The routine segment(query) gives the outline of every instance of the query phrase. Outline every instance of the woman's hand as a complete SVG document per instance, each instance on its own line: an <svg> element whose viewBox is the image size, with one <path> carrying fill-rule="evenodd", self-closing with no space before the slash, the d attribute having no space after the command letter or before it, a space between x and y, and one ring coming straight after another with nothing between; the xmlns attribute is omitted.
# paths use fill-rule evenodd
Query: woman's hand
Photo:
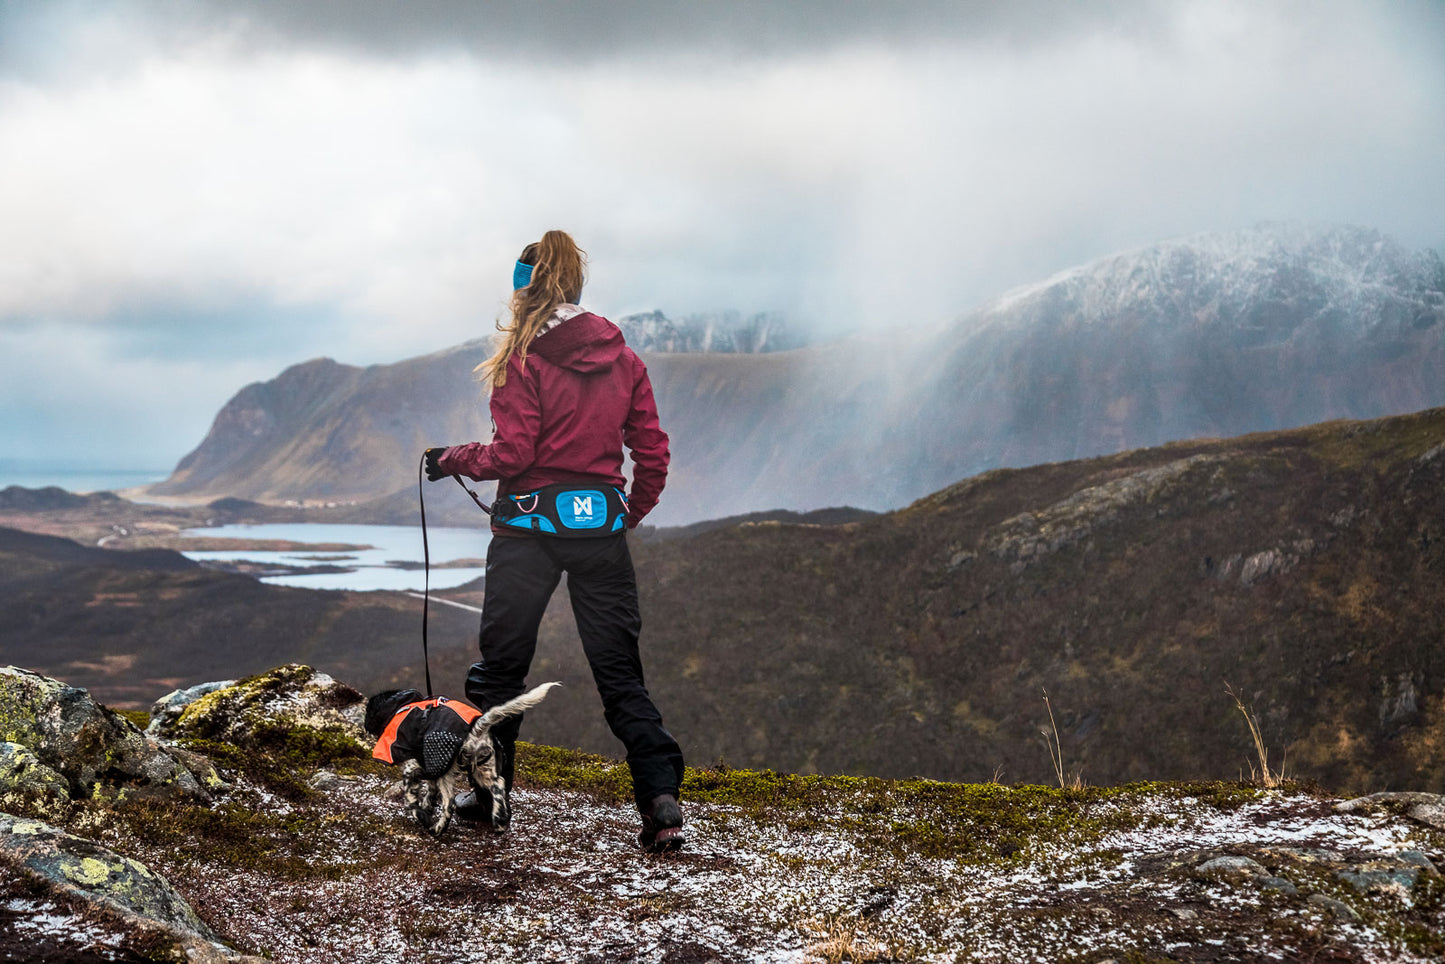
<svg viewBox="0 0 1445 964"><path fill-rule="evenodd" d="M426 477L430 481L437 481L451 474L443 470L439 464L439 460L450 447L433 447L425 450L424 456Z"/></svg>

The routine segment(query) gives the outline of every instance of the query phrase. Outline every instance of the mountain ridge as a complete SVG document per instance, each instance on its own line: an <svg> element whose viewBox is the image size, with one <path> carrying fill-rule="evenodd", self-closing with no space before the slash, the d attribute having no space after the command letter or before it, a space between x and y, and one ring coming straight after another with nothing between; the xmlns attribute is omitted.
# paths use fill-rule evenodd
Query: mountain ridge
<svg viewBox="0 0 1445 964"><path fill-rule="evenodd" d="M1084 457L1195 437L1223 436L1309 424L1332 418L1370 418L1445 404L1445 269L1435 252L1408 252L1372 230L1273 226L1171 242L1105 258L995 299L955 322L927 332L855 335L843 341L759 354L650 353L646 356L663 420L673 440L673 471L655 520L664 526L776 508L804 511L843 504L874 510L895 508L959 478L992 468ZM374 499L411 485L422 448L490 437L485 399L470 370L486 352L481 340L435 354L362 370L312 362L237 394L205 439L154 492L265 500Z"/></svg>

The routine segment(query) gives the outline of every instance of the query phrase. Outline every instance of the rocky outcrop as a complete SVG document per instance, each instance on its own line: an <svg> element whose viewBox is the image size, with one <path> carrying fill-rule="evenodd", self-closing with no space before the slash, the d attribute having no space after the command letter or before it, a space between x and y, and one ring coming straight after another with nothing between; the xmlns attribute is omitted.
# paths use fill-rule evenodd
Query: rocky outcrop
<svg viewBox="0 0 1445 964"><path fill-rule="evenodd" d="M55 775L64 780L66 792L73 798L110 795L115 793L186 797L208 802L225 784L205 757L183 750L163 746L140 731L132 722L95 702L86 691L30 671L11 666L0 668L0 741L6 745L4 772L13 779L4 786L51 792L59 790Z"/></svg>
<svg viewBox="0 0 1445 964"><path fill-rule="evenodd" d="M220 741L242 748L261 749L286 740L288 734L302 731L349 740L370 747L363 726L365 698L358 691L302 664L289 664L257 676L247 678L231 684L205 684L194 689L211 691L183 704L173 717L167 707L152 717L151 728L165 738Z"/></svg>
<svg viewBox="0 0 1445 964"><path fill-rule="evenodd" d="M725 768L689 769L682 784L690 830L686 849L661 860L636 852L636 815L626 763L548 747L518 744L515 823L504 839L475 826L424 844L393 796L394 771L368 758L321 756L347 772L312 775L320 791L284 798L261 785L274 767L266 727L285 726L292 740L317 745L345 731L355 692L304 666L289 666L215 690L191 702L176 723L232 733L257 750L232 747L238 781L226 805L170 804L159 822L153 802L122 799L69 808L57 823L0 814L0 860L47 881L47 887L164 933L172 945L93 942L110 955L215 962L233 953L214 941L216 933L279 962L330 960L378 964L420 955L430 960L960 960L1166 959L1181 947L1206 948L1208 960L1317 959L1423 964L1445 955L1445 887L1435 865L1445 833L1405 812L1442 801L1434 794L1385 794L1332 804L1322 792L1231 783L1142 783L1113 787L966 784L795 775ZM31 926L50 909L0 893L0 905ZM96 827L101 816L106 847L77 836ZM304 779L312 764L281 759Z"/></svg>
<svg viewBox="0 0 1445 964"><path fill-rule="evenodd" d="M986 545L995 557L1009 559L1015 573L1056 551L1084 540L1096 529L1117 521L1124 509L1157 500L1166 495L1171 486L1196 467L1221 462L1222 456L1198 455L1142 470L1080 490L1062 501L1035 512L1027 512L1004 521Z"/></svg>

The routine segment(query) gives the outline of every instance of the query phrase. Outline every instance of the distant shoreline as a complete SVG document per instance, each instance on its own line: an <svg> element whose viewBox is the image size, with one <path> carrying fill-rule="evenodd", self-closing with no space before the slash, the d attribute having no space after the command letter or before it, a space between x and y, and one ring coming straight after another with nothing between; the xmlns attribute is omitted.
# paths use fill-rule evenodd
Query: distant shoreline
<svg viewBox="0 0 1445 964"><path fill-rule="evenodd" d="M76 494L90 494L103 491L110 491L131 497L139 490L166 479L170 474L170 469L118 469L112 468L90 469L56 468L35 464L0 459L0 489L13 485L34 489L55 486Z"/></svg>

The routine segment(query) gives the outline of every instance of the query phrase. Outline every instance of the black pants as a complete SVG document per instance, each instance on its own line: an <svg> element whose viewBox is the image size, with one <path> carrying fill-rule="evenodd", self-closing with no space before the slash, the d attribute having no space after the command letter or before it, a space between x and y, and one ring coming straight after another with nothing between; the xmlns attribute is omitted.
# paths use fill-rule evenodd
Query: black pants
<svg viewBox="0 0 1445 964"><path fill-rule="evenodd" d="M494 536L488 549L484 601L479 640L481 659L470 668L466 684L467 700L484 710L522 694L534 654L540 621L564 570L568 575L568 589L581 640L600 695L607 725L625 746L639 808L663 792L677 795L683 776L683 756L674 738L663 728L661 717L645 688L638 644L641 623L635 575L624 533L613 536L578 539ZM513 774L512 756L521 720L517 718L501 721L492 731L501 752L500 767L510 789Z"/></svg>

